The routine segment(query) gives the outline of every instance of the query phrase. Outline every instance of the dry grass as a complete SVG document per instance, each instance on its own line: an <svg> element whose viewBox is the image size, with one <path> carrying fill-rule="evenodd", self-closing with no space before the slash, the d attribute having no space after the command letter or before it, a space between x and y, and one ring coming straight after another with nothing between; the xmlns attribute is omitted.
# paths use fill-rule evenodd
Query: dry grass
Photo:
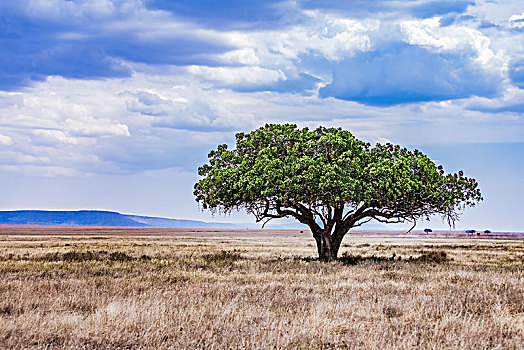
<svg viewBox="0 0 524 350"><path fill-rule="evenodd" d="M521 349L524 341L524 248L520 240L398 238L392 237L346 237L341 261L324 264L312 258L315 251L312 238L294 233L269 234L269 240L261 233L228 233L201 234L187 233L174 235L121 236L109 235L87 236L1 236L0 241L0 348L28 349L35 348L129 348L164 349L226 348L303 349L317 348L412 349L426 348L503 349Z"/></svg>

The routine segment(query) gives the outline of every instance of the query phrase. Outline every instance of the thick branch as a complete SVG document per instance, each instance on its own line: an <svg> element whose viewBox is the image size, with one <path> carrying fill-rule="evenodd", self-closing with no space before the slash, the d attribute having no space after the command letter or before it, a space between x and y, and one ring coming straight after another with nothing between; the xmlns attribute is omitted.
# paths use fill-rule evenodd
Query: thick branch
<svg viewBox="0 0 524 350"><path fill-rule="evenodd" d="M306 221L301 221L298 216L294 216L301 222L304 223L310 227L312 229L313 233L318 232L322 231L321 230L320 226L316 223L314 217L312 213L308 208L301 204L297 202L291 202L291 207L299 211L301 215L298 215Z"/></svg>

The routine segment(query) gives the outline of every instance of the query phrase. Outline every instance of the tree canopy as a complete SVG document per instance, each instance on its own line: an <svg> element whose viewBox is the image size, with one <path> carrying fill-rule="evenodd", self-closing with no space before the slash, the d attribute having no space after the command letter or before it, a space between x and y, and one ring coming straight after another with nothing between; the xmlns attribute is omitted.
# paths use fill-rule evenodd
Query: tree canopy
<svg viewBox="0 0 524 350"><path fill-rule="evenodd" d="M442 166L437 166L423 153L387 143L373 146L355 138L350 132L339 128L298 129L296 125L269 124L249 133L237 133L236 138L236 148L230 150L226 144L220 145L208 154L209 162L198 169L201 179L195 185L194 195L203 208L226 212L243 209L256 217L258 222L277 218L292 217L309 226L317 243L319 257L324 260L336 258L343 237L349 230L373 219L385 223L416 222L416 220L438 214L452 226L458 218L460 211L481 201L482 197L476 180L464 176L462 171L452 174L445 174Z"/></svg>

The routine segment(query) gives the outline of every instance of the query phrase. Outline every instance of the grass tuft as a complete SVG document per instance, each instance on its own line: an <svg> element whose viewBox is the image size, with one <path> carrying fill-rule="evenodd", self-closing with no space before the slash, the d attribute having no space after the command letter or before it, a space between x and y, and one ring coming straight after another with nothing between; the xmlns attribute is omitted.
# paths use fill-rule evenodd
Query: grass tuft
<svg viewBox="0 0 524 350"><path fill-rule="evenodd" d="M374 256L372 256L351 255L346 252L342 254L342 256L337 260L341 262L345 265L355 265L366 262L373 263L392 261L392 259L387 257L383 257L372 255Z"/></svg>
<svg viewBox="0 0 524 350"><path fill-rule="evenodd" d="M432 251L424 253L419 257L414 260L421 262L432 263L436 263L438 264L446 262L449 260L446 252L441 250L435 250L437 251Z"/></svg>
<svg viewBox="0 0 524 350"><path fill-rule="evenodd" d="M208 264L213 264L221 267L234 265L232 264L242 258L239 252L235 250L232 251L228 250L222 250L216 253L206 254L201 257Z"/></svg>
<svg viewBox="0 0 524 350"><path fill-rule="evenodd" d="M38 257L38 256L33 259L37 261L52 262L75 262L98 261L116 261L123 262L137 260L133 257L123 252L117 251L112 252L104 251L90 251L92 250L85 251L71 250L73 251L62 252L58 252L48 253ZM150 259L150 258L144 255L139 258L145 260ZM30 260L28 257L23 260Z"/></svg>

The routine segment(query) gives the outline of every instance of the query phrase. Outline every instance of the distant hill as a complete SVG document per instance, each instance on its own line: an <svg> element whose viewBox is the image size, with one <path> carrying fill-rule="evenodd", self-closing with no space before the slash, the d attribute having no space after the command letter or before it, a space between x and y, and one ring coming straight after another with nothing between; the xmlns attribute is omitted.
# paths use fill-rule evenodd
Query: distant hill
<svg viewBox="0 0 524 350"><path fill-rule="evenodd" d="M92 226L144 227L188 228L254 228L254 224L240 224L214 223L192 220L182 220L121 214L117 212L89 210L71 211L54 211L32 210L19 210L15 211L0 211L0 224L51 225L69 225Z"/></svg>
<svg viewBox="0 0 524 350"><path fill-rule="evenodd" d="M96 226L137 227L191 228L220 228L243 229L261 229L262 223L218 223L193 220L170 219L166 218L122 214L117 212L92 210L68 211L22 210L17 210L15 211L0 211L0 224L6 224L13 225L17 224L24 225L63 225ZM291 220L285 221L274 220L264 227L270 229L294 229L305 230L310 229L305 225ZM369 230L389 230L385 225L378 224L368 224L358 229Z"/></svg>

